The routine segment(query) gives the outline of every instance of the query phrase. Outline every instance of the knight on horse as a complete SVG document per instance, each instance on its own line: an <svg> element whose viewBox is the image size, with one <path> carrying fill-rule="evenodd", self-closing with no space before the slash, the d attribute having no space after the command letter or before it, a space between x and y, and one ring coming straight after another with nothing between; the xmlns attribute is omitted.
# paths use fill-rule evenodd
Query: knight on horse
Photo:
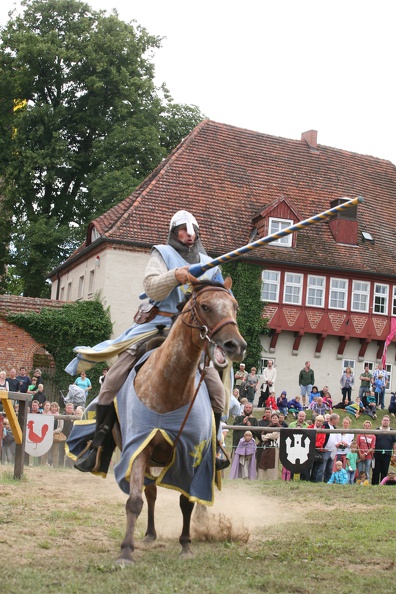
<svg viewBox="0 0 396 594"><path fill-rule="evenodd" d="M184 299L190 280L195 280L188 271L192 264L204 264L210 261L200 239L199 226L193 215L187 211L182 210L175 213L170 222L167 244L154 246L145 272L144 287L149 303L140 308L135 318L136 323L119 337L113 341L106 341L91 349L84 347L76 347L77 356L66 370L73 375L82 368L86 368L94 364L118 353L118 359L106 374L106 381L102 384L96 406L96 426L94 435L76 461L75 467L82 472L99 472L106 475L115 445L112 433L112 429L116 419L114 400L140 356L139 347L142 341L155 334L167 332L171 325L171 318L178 313L177 305ZM225 390L219 374L211 361L206 369L205 381L214 414L217 435L226 401ZM218 266L207 271L200 280L224 282ZM229 460L216 458L216 469L220 470L229 466Z"/></svg>

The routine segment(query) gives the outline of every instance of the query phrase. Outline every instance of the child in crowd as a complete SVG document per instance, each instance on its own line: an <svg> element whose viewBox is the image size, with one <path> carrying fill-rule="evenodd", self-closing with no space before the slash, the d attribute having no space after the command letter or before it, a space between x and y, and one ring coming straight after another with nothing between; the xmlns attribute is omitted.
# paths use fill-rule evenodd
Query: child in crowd
<svg viewBox="0 0 396 594"><path fill-rule="evenodd" d="M282 391L280 396L278 397L277 401L277 405L280 412L287 416L288 412L288 404L287 395L286 391Z"/></svg>
<svg viewBox="0 0 396 594"><path fill-rule="evenodd" d="M331 414L333 407L333 401L330 393L326 393L328 394L324 394L322 398L323 398L323 403L324 403L326 407L330 412Z"/></svg>
<svg viewBox="0 0 396 594"><path fill-rule="evenodd" d="M272 411L276 411L279 409L278 408L274 392L271 392L265 402L265 406L269 408L271 408Z"/></svg>
<svg viewBox="0 0 396 594"><path fill-rule="evenodd" d="M376 397L376 402L379 403L380 401L380 395L383 391L385 387L385 383L383 379L383 375L379 374L377 378L374 380L373 384L374 390Z"/></svg>
<svg viewBox="0 0 396 594"><path fill-rule="evenodd" d="M246 479L256 479L256 462L255 455L257 446L251 431L246 431L236 447L235 453L231 467L229 477L231 479L235 479L239 478Z"/></svg>
<svg viewBox="0 0 396 594"><path fill-rule="evenodd" d="M288 402L288 410L293 414L294 418L297 418L298 411L299 412L303 410L303 408L300 402L300 396L296 396L296 397Z"/></svg>
<svg viewBox="0 0 396 594"><path fill-rule="evenodd" d="M358 455L356 442L352 442L350 450L346 455L348 475L348 480L349 484L355 484L355 478L357 466Z"/></svg>
<svg viewBox="0 0 396 594"><path fill-rule="evenodd" d="M327 484L347 484L348 482L348 474L346 470L342 467L342 462L338 460L335 464L335 470L332 474Z"/></svg>
<svg viewBox="0 0 396 594"><path fill-rule="evenodd" d="M376 397L374 393L375 392L367 392L365 398L367 404L366 411L367 409L367 414L372 418L376 419L377 418L376 409Z"/></svg>
<svg viewBox="0 0 396 594"><path fill-rule="evenodd" d="M351 403L346 406L345 407L345 411L353 415L357 418L358 418L363 411L363 404L359 396L357 396L355 402Z"/></svg>
<svg viewBox="0 0 396 594"><path fill-rule="evenodd" d="M396 484L396 472L394 469L390 469L388 472L387 476L380 482L380 485L391 486L395 486Z"/></svg>
<svg viewBox="0 0 396 594"><path fill-rule="evenodd" d="M315 386L313 386L311 390L311 392L309 398L309 402L310 404L313 402L314 398L318 398L316 397L320 396L320 392L319 392L317 387Z"/></svg>
<svg viewBox="0 0 396 594"><path fill-rule="evenodd" d="M368 481L366 472L362 471L361 471L359 475L359 477L356 482L358 484L356 485L365 486L369 486L369 481Z"/></svg>

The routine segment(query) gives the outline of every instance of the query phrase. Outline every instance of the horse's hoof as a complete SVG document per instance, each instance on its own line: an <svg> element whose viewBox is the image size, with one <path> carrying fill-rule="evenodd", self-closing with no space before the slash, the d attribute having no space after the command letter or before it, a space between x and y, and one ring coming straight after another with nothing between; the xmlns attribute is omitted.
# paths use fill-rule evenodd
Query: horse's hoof
<svg viewBox="0 0 396 594"><path fill-rule="evenodd" d="M121 566L119 567L124 568L126 567L134 564L136 562L132 559L130 559L118 558L115 562L115 564Z"/></svg>
<svg viewBox="0 0 396 594"><path fill-rule="evenodd" d="M179 559L183 560L187 560L195 558L195 556L192 550L193 549L187 548L189 549L182 549L180 553L179 554Z"/></svg>
<svg viewBox="0 0 396 594"><path fill-rule="evenodd" d="M156 539L157 538L156 535L150 534L146 534L143 540L144 543L153 543Z"/></svg>

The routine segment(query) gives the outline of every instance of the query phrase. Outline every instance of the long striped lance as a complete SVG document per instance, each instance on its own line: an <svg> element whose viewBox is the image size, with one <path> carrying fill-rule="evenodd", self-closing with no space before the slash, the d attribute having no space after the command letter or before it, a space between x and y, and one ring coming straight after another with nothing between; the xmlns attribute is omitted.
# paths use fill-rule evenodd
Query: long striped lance
<svg viewBox="0 0 396 594"><path fill-rule="evenodd" d="M261 246L272 242L305 228L327 219L336 213L347 209L358 204L362 204L365 200L360 196L342 203L332 208L300 222L290 226L276 233L274 233L227 253L204 264L195 264L190 267L189 271L194 277L198 278L206 271L214 267L230 261ZM146 294L141 294L140 297L142 299L146 298Z"/></svg>

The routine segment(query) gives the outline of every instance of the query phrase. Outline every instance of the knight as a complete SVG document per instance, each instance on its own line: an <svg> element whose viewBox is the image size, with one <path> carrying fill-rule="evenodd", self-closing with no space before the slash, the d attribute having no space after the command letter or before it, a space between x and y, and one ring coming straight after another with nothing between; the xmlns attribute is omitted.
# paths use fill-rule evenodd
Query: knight
<svg viewBox="0 0 396 594"><path fill-rule="evenodd" d="M149 300L135 318L136 323L119 337L112 341L106 341L89 350L103 354L101 359L95 358L91 365L100 360L106 360L106 353L119 352L118 361L107 371L106 380L101 386L96 406L96 426L94 435L75 463L75 467L82 472L99 472L106 475L115 445L112 435L112 428L116 419L114 400L139 357L138 348L142 340L142 335L160 328L162 333L171 327L171 319L177 312L177 306L184 299L189 281L194 280L189 271L189 267L194 264L205 264L210 260L202 244L198 224L194 216L186 210L180 210L174 214L170 222L168 237L166 245L154 245L146 269L143 283L145 292ZM217 436L226 400L224 387L218 372L211 363L206 369L205 381L214 414ZM86 366L89 362L84 347L76 347L77 356L66 368L67 372L74 374L81 370L80 363ZM214 267L206 272L200 279L224 282L219 267ZM216 458L216 469L221 470L230 465L229 460Z"/></svg>

